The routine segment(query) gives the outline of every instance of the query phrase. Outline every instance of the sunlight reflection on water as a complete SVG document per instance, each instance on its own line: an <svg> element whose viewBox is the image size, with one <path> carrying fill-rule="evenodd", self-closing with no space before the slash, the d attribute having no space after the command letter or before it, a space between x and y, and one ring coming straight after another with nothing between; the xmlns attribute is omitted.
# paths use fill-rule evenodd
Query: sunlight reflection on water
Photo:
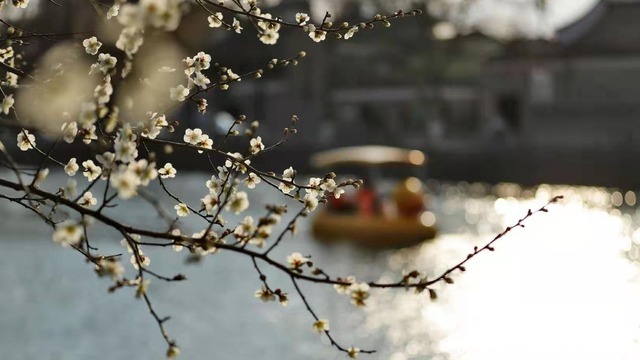
<svg viewBox="0 0 640 360"><path fill-rule="evenodd" d="M493 191L507 198L494 198L490 195L478 198L460 190L460 186L443 190L447 195L440 204L445 216L458 216L457 211L463 210L468 223L477 225L459 233L442 235L436 242L422 245L417 251L406 250L390 257L389 270L422 269L427 263L438 273L465 256L473 245L480 245L492 238L499 229L512 225L530 209L537 209L554 195L565 194L562 204L552 205L548 214L538 214L526 222L526 228L515 230L497 243L495 252L483 254L469 262L466 274L455 276L456 284L439 287L439 300L431 303L426 296L416 296L411 292L384 292L371 300L366 327L386 331L388 340L399 348L390 358L397 360L423 357L428 354L445 359L520 359L595 358L640 359L640 285L637 264L628 258L638 259L639 231L634 231L637 221L634 208L612 208L622 204L620 192L609 193L603 189L580 187L541 186L522 197L522 192L517 185L506 185ZM383 311L391 307L395 312Z"/></svg>

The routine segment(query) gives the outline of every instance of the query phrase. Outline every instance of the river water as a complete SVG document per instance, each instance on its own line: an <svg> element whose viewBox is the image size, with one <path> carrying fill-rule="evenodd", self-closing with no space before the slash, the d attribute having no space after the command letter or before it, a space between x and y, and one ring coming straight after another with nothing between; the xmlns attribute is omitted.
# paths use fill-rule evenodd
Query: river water
<svg viewBox="0 0 640 360"><path fill-rule="evenodd" d="M397 279L404 269L417 269L435 275L524 215L529 208L538 208L554 195L564 194L565 200L526 222L526 228L515 230L496 244L496 251L482 254L467 265L467 273L454 275L454 285L440 285L438 302L403 290L375 290L365 310L355 309L344 296L338 295L331 286L302 285L319 316L330 320L332 334L346 346L377 349L377 354L362 358L399 360L412 359L640 359L640 284L638 260L640 252L640 213L635 206L635 193L598 188L542 185L528 190L514 184L488 185L431 181L431 209L436 215L441 232L435 241L400 250L370 251L343 245L326 246L314 241L308 231L308 222L303 222L298 237L286 239L274 256L283 260L292 250L313 255L314 263L335 275L357 275L359 280ZM0 358L16 360L49 359L161 359L166 348L147 309L128 288L108 295L109 280L98 278L77 252L54 245L49 231L39 220L19 207L0 200ZM147 249L153 270L167 275L183 272L189 281L169 284L153 281L148 291L160 315L172 315L166 327L180 345L183 359L345 359L311 328L312 321L287 278L264 267L271 284L291 293L289 306L261 302L252 295L261 286L250 261L240 255L220 253L196 265L184 265L185 254ZM200 198L205 175L192 174L170 184L171 188L193 202ZM145 203L133 202L116 212L129 223L151 225L155 216ZM93 243L103 252L122 252L117 235L97 229L92 235ZM266 187L252 200L255 204L278 200L280 196ZM183 223L196 231L195 219Z"/></svg>

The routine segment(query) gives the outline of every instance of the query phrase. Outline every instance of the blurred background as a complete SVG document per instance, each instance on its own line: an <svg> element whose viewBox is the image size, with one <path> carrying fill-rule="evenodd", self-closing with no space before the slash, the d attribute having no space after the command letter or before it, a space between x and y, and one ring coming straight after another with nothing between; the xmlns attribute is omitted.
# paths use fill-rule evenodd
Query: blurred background
<svg viewBox="0 0 640 360"><path fill-rule="evenodd" d="M318 18L328 9L336 20L355 21L398 9L422 8L425 15L393 22L392 27L359 32L349 41L325 41L316 45L302 32L285 32L275 47L259 43L250 28L240 35L226 31L210 31L201 10L193 8L173 37L188 55L203 50L212 54L214 60L240 74L263 66L272 58L289 58L304 49L310 55L297 67L271 71L259 81L242 81L228 91L208 93L209 111L203 116L191 106L174 116L190 126L197 126L213 135L226 131L231 118L243 114L262 123L261 134L267 145L278 140L293 113L301 118L299 136L287 145L286 163L279 164L280 155L269 158L270 164L308 170L308 156L317 151L338 146L372 144L400 146L424 150L430 158L430 175L441 179L497 182L506 180L531 185L544 182L615 186L637 188L640 174L634 164L640 152L635 118L640 111L636 95L640 89L639 28L635 20L640 10L640 2L627 0L510 0L350 1L338 0L290 1L264 0L264 5L273 13L291 19L296 12L307 12ZM96 21L93 2L74 3L73 8L56 6L47 1L35 0L26 12L7 12L6 16L44 32L91 31L106 38L104 51L115 50L108 40L109 26ZM37 58L56 42L39 41L27 47L27 60ZM197 168L202 164L183 157L173 160Z"/></svg>
<svg viewBox="0 0 640 360"><path fill-rule="evenodd" d="M566 198L496 245L496 252L478 257L453 286L437 287L441 298L437 302L403 291L376 291L365 311L357 311L331 288L307 286L311 301L330 322L333 334L347 344L380 350L371 359L638 359L640 355L640 215L635 202L640 183L640 130L636 119L640 114L640 0L263 0L270 12L290 19L299 11L318 19L330 10L334 21L356 21L396 10L418 8L425 14L392 22L391 28L361 31L348 41L329 39L316 45L303 33L283 31L277 46L262 45L248 26L242 35L207 27L206 14L194 7L173 37L187 55L208 51L214 60L240 74L261 67L272 58L288 58L303 50L309 55L297 66L266 72L262 79L239 82L228 91L207 93L209 109L204 116L193 107L182 108L172 116L189 127L200 127L217 141L240 113L261 122L259 133L267 146L279 140L293 113L299 115L298 134L286 145L256 161L259 168L278 172L292 164L301 174L314 175L310 155L335 147L376 144L420 150L427 156L426 171L417 175L438 229L436 239L403 249L371 250L343 244L329 245L313 241L311 219L301 223L301 233L274 252L282 261L290 251L314 254L314 261L337 275L357 274L360 281L393 280L404 270L419 269L433 276L465 256L472 247L483 243L556 194ZM106 297L107 281L99 281L78 255L50 244L48 229L20 208L0 201L0 274L0 324L0 349L12 359L69 359L137 357L141 359L160 358L165 349L144 306L125 290ZM159 284L149 289L161 313L173 315L168 330L176 337L186 359L210 358L323 359L344 358L311 331L312 320L295 296L287 309L252 298L260 284L250 265L229 254L221 254L185 271L191 280L182 284ZM60 8L45 0L32 0L28 10L18 12L7 6L0 17L39 31L108 33L108 26L96 21L95 12L107 10L93 2L65 1ZM195 204L204 192L208 173L195 171L170 184L173 191ZM149 250L153 270L165 273L181 271L183 257ZM203 159L178 152L160 156L182 171L203 169ZM154 218L145 204L134 202L120 216L136 224L150 224ZM40 40L25 48L27 60L37 59L57 42ZM281 201L279 193L265 187L256 192L252 205ZM95 240L102 251L118 251L119 237L106 233ZM15 141L15 129L1 127L0 139L9 145ZM62 144L56 154L68 156L84 146ZM16 152L15 157L24 162L36 161L35 154ZM275 273L268 276L291 292L286 279ZM400 177L401 171L384 168L381 177ZM64 174L52 173L51 182L64 184ZM185 221L185 227L200 230L194 219ZM107 41L103 51L116 48ZM229 146L246 147L244 140ZM249 212L258 217L258 205ZM47 138L37 138L46 148Z"/></svg>

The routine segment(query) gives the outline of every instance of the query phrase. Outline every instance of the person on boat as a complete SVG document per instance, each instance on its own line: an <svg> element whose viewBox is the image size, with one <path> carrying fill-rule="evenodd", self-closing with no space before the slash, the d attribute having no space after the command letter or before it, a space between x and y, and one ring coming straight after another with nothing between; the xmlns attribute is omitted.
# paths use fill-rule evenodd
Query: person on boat
<svg viewBox="0 0 640 360"><path fill-rule="evenodd" d="M382 203L379 195L375 188L371 179L365 177L362 186L358 190L355 195L356 202L358 210L358 214L365 217L370 217L382 214Z"/></svg>
<svg viewBox="0 0 640 360"><path fill-rule="evenodd" d="M382 214L382 205L380 197L374 187L370 185L371 182L365 180L363 185L354 193L347 193L336 199L330 196L328 204L328 209L333 212L340 213L354 213L364 217L370 217Z"/></svg>
<svg viewBox="0 0 640 360"><path fill-rule="evenodd" d="M422 184L420 180L414 177L410 177L399 183L395 188L392 195L395 203L398 215L404 217L416 217L425 210L425 195L422 189Z"/></svg>

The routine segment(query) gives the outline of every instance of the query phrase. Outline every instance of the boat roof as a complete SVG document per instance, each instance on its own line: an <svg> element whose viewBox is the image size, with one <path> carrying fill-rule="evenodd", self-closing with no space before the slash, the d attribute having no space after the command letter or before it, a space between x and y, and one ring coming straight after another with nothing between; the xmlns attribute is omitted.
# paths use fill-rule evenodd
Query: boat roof
<svg viewBox="0 0 640 360"><path fill-rule="evenodd" d="M426 156L422 151L416 150L399 148L387 146L369 145L367 146L358 146L338 148L321 152L316 154L311 157L311 165L316 168L325 168L330 166L341 165L380 166L381 165L400 165L421 166L426 163Z"/></svg>

